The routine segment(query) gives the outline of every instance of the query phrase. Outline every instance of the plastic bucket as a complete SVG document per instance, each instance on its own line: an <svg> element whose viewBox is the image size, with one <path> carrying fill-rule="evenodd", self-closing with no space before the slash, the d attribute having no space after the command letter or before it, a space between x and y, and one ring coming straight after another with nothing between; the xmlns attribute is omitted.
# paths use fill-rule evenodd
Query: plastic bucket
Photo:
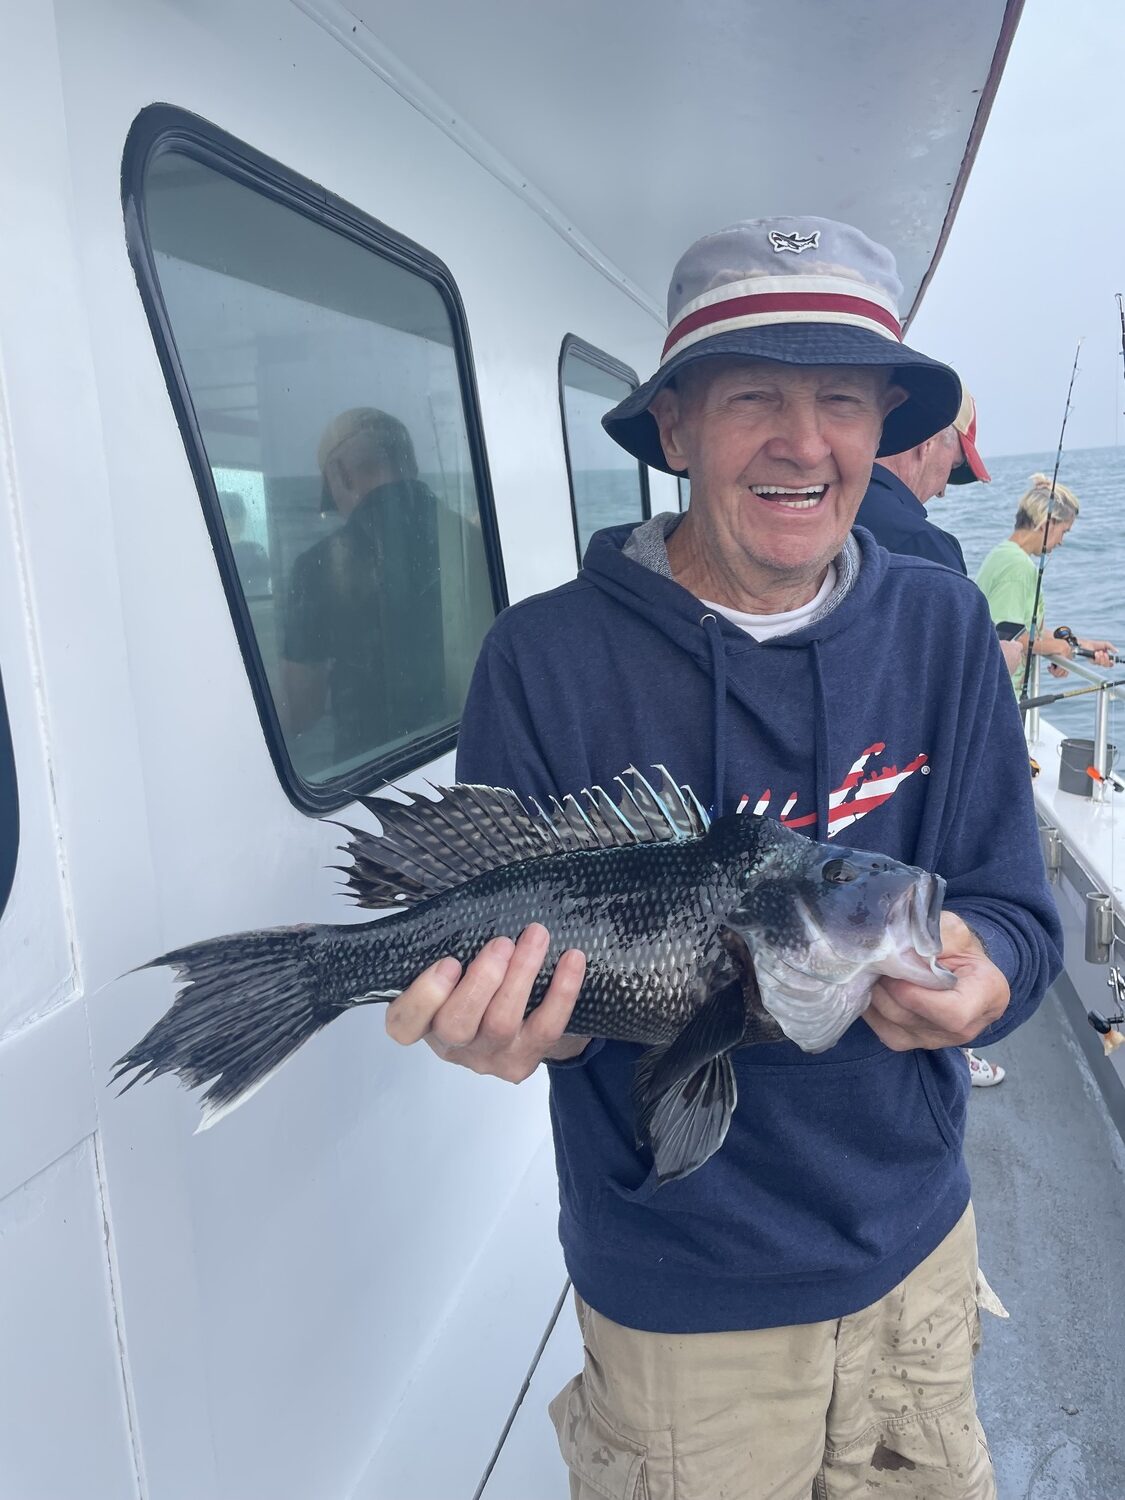
<svg viewBox="0 0 1125 1500"><path fill-rule="evenodd" d="M1087 797L1092 796L1094 781L1087 773L1087 768L1093 764L1094 744L1093 739L1064 738L1059 747L1060 763L1058 783L1060 790ZM1108 769L1113 769L1116 757L1116 746L1110 743L1107 747L1108 757Z"/></svg>

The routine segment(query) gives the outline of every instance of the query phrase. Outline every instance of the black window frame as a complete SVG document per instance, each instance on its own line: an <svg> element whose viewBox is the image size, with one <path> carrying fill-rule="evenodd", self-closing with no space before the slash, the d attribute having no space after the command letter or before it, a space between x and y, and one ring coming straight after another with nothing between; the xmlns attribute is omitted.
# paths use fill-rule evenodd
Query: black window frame
<svg viewBox="0 0 1125 1500"><path fill-rule="evenodd" d="M509 603L466 316L456 283L449 269L432 253L342 199L195 114L165 103L146 107L131 124L123 152L121 186L127 248L218 564L220 577L269 753L284 791L297 809L314 816L337 810L367 792L425 764L454 747L460 722L441 732L422 737L323 783L309 783L297 772L288 751L223 518L214 480L158 279L147 231L144 180L152 160L168 152L178 152L346 238L373 254L425 279L439 294L448 313L493 604L496 615Z"/></svg>
<svg viewBox="0 0 1125 1500"><path fill-rule="evenodd" d="M566 462L575 549L579 567L582 563L582 548L575 496L566 413L564 370L568 354L573 352L604 372L627 383L632 391L638 390L640 383L635 371L606 352L575 335L568 333L562 340L558 364L558 390L564 451ZM642 501L642 520L650 519L651 511L647 466L638 460L638 469Z"/></svg>
<svg viewBox="0 0 1125 1500"><path fill-rule="evenodd" d="M0 918L3 914L14 882L18 856L20 829L18 786L13 748L2 680L0 677Z"/></svg>

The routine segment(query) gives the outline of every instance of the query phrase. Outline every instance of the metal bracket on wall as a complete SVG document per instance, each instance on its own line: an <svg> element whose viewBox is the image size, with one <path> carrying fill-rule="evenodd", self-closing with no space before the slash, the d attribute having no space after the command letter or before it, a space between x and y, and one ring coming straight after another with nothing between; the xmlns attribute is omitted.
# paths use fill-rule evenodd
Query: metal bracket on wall
<svg viewBox="0 0 1125 1500"><path fill-rule="evenodd" d="M1114 937L1114 915L1112 898L1103 892L1091 891L1086 893L1085 960L1092 964L1106 964L1110 962Z"/></svg>
<svg viewBox="0 0 1125 1500"><path fill-rule="evenodd" d="M1058 830L1050 825L1043 825L1040 830L1041 844L1046 870L1052 883L1057 883L1062 869L1063 839Z"/></svg>

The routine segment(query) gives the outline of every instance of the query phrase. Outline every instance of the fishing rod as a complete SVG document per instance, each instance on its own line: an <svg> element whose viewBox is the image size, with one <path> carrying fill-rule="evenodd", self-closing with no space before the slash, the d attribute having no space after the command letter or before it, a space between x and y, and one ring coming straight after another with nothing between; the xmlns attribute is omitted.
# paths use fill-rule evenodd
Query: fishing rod
<svg viewBox="0 0 1125 1500"><path fill-rule="evenodd" d="M1125 686L1125 678L1113 680L1107 680L1099 683L1020 700L1021 711L1042 707L1064 700L1087 694L1101 692L1113 688Z"/></svg>
<svg viewBox="0 0 1125 1500"><path fill-rule="evenodd" d="M1125 305L1123 305L1123 297L1120 291L1115 296L1118 306L1121 327L1123 370L1123 374L1125 374Z"/></svg>
<svg viewBox="0 0 1125 1500"><path fill-rule="evenodd" d="M1094 659L1098 653L1081 646L1077 638L1069 627L1059 626L1053 632L1054 637L1064 641L1072 647L1073 656L1081 658ZM1110 665L1125 665L1125 657L1121 653L1107 652Z"/></svg>
<svg viewBox="0 0 1125 1500"><path fill-rule="evenodd" d="M1077 344L1068 387L1044 523L1043 540L1037 567L1037 581L1030 623L1027 660L1029 669L1033 654L1038 626L1038 615L1042 589L1042 578L1047 556L1047 543L1052 517L1052 512L1068 417L1071 407L1071 397L1078 368L1078 362L1082 341L1081 337ZM1032 704L1021 695L1020 703L1021 713L1026 713Z"/></svg>

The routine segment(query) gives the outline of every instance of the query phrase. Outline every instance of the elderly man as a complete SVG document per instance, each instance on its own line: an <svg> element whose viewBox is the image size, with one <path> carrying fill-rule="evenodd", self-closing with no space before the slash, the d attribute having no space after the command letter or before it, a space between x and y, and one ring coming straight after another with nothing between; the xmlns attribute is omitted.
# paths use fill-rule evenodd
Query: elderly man
<svg viewBox="0 0 1125 1500"><path fill-rule="evenodd" d="M563 955L542 1006L523 1019L529 988L546 950L543 926L494 940L464 969L444 958L389 1007L388 1031L403 1044L424 1038L442 1058L518 1082L547 1059L560 1186L560 1230L587 1351L586 1366L551 1407L575 1498L669 1494L761 1500L892 1493L974 1500L996 1494L988 1453L975 1416L971 1361L978 1340L976 1242L961 1144L969 1079L958 1046L1006 1033L1030 1015L1059 963L1060 931L1040 858L1019 717L983 597L967 579L917 559L890 556L852 525L877 455L909 450L950 425L962 397L955 373L901 344L893 257L853 228L819 218L745 221L692 246L672 274L669 334L658 373L603 420L611 436L645 463L692 478L690 511L596 534L576 581L508 610L485 641L463 722L458 774L541 798L611 781L627 765L661 763L719 812L768 812L822 840L835 837L940 872L948 881L942 959L958 975L955 989L937 994L893 979L877 985L869 1010L830 1051L808 1056L787 1040L737 1051L738 1102L724 1147L689 1177L661 1186L634 1138L630 1092L638 1048L563 1034L584 971L582 954Z"/></svg>
<svg viewBox="0 0 1125 1500"><path fill-rule="evenodd" d="M972 396L965 390L960 409L950 425L901 454L883 456L873 467L871 482L855 519L890 551L927 558L967 574L963 553L957 538L932 523L924 509L930 500L943 495L949 483L991 482L976 448L976 409Z"/></svg>

